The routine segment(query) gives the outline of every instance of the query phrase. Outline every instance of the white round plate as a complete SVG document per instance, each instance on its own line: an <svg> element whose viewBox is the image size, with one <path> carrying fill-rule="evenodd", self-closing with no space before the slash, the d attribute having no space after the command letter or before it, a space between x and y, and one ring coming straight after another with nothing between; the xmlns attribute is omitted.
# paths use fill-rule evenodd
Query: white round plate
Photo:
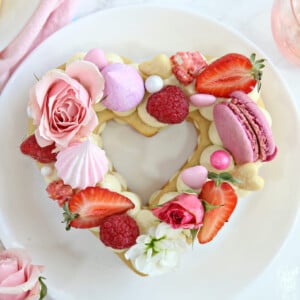
<svg viewBox="0 0 300 300"><path fill-rule="evenodd" d="M34 11L37 7L39 0L2 0L2 3L0 7L0 50L6 47L16 36L24 26L29 19L32 15Z"/></svg>
<svg viewBox="0 0 300 300"><path fill-rule="evenodd" d="M59 65L76 52L85 51L93 47L100 47L109 52L115 52L135 60L149 58L159 53L171 54L180 50L197 50L216 57L232 51L249 55L255 51L260 58L264 56L262 52L244 38L211 19L189 12L175 9L146 6L138 6L105 10L78 21L56 33L33 52L12 77L1 97L0 124L1 156L0 183L0 235L6 247L24 247L29 250L35 262L46 266L45 273L50 294L54 300L87 299L180 299L185 298L202 299L231 299L269 264L284 242L294 221L299 204L299 183L295 165L300 150L299 139L299 121L287 90L272 66L268 62L264 73L262 93L265 103L273 118L273 131L279 150L276 160L263 166L261 174L265 179L265 188L239 201L239 204L229 223L225 225L215 240L207 245L197 245L184 256L179 270L163 276L150 278L139 277L131 271L109 250L105 248L89 232L77 230L65 231L60 208L47 197L45 190L46 186L33 161L20 153L19 146L26 135L27 127L26 105L28 98L28 90L35 81L34 74L40 77L45 71ZM146 152L144 157L136 161L136 166L145 162L148 156L157 154Z"/></svg>

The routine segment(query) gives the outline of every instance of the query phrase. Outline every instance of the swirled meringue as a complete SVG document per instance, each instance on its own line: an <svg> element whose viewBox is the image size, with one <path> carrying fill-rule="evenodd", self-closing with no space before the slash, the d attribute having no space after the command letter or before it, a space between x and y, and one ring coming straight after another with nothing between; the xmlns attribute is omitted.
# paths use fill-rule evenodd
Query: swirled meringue
<svg viewBox="0 0 300 300"><path fill-rule="evenodd" d="M92 140L88 138L85 141L73 143L68 147L60 151L57 156L57 160L55 164L57 171L57 175L63 180L65 184L68 184L75 188L83 189L89 186L95 186L99 182L103 180L104 176L107 172L109 163L107 158L105 154L105 151L92 142Z"/></svg>

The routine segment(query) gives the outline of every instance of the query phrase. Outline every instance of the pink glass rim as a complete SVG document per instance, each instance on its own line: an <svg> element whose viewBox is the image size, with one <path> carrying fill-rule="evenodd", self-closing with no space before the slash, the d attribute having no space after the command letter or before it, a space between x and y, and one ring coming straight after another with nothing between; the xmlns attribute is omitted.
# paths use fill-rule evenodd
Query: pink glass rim
<svg viewBox="0 0 300 300"><path fill-rule="evenodd" d="M295 0L290 0L291 9L294 17L299 26L300 26L300 11L299 7L297 7L297 5L300 6L300 2L300 1L297 2L299 2L298 4L294 3L297 1ZM297 8L297 10L295 9Z"/></svg>

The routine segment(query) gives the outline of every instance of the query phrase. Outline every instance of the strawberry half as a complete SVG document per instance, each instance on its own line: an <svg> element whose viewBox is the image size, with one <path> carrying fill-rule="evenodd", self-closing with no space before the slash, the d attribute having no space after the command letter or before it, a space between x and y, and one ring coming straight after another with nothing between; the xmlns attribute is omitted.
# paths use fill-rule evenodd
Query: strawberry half
<svg viewBox="0 0 300 300"><path fill-rule="evenodd" d="M225 182L221 182L220 178L215 179L207 181L203 186L199 197L204 203L206 210L203 220L203 225L200 229L198 233L198 239L199 243L203 244L211 241L217 234L222 227L223 227L224 223L228 221L237 204L237 196L233 188L229 183ZM219 173L222 174L229 174L227 173Z"/></svg>
<svg viewBox="0 0 300 300"><path fill-rule="evenodd" d="M126 197L116 192L110 191L110 190L98 187L87 187L86 189L82 190L73 196L69 201L65 203L64 208L64 222L66 222L66 229L69 231L70 227L81 228L90 228L94 227L99 226L102 220L106 217L114 214L123 213L129 209L134 208L134 204Z"/></svg>
<svg viewBox="0 0 300 300"><path fill-rule="evenodd" d="M55 148L55 144L54 143L50 145L45 147L41 147L37 142L35 135L34 134L30 136L25 140L24 140L20 146L20 149L23 154L28 155L41 163L48 163L55 162L56 160L57 153L53 152Z"/></svg>
<svg viewBox="0 0 300 300"><path fill-rule="evenodd" d="M247 93L251 92L257 84L259 90L261 86L262 71L264 59L255 60L255 54L250 55L250 59L243 55L235 53L231 53L221 57L210 64L200 73L196 79L196 90L200 93L211 94L217 97L222 97L229 98L231 93L237 90L243 91Z"/></svg>

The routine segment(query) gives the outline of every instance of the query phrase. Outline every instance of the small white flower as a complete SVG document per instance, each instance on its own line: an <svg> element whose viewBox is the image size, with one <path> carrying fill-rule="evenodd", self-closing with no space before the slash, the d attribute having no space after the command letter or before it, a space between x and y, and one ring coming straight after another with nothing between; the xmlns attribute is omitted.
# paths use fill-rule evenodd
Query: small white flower
<svg viewBox="0 0 300 300"><path fill-rule="evenodd" d="M162 222L156 227L151 227L148 232L148 234L140 235L137 239L137 243L128 250L125 254L126 259L131 260L135 268L142 273L150 275L156 275L161 274L176 268L178 266L180 258L180 254L187 249L186 239L182 233L182 229L173 229L167 224Z"/></svg>

